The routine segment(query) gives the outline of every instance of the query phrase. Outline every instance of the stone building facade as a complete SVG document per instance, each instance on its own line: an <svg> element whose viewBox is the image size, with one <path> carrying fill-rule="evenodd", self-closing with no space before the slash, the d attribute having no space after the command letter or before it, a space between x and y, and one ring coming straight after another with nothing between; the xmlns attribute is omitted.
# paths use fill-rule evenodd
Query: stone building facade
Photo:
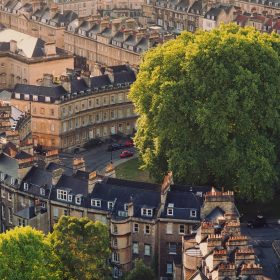
<svg viewBox="0 0 280 280"><path fill-rule="evenodd" d="M96 172L86 172L83 159L76 158L73 162L73 173L66 172L57 161L57 151L50 151L40 159L16 149L13 154L4 153L0 155L1 200L0 198L1 210L0 220L2 232L15 226L22 226L31 225L47 233L52 230L53 226L63 214L78 217L88 217L92 220L107 224L110 231L112 256L111 261L113 278L119 278L125 272L132 268L133 260L141 257L147 265L158 262L159 267L168 265L168 278L172 277L172 263L176 252L172 250L172 254L164 250L159 250L162 244L166 244L172 238L162 233L159 239L159 232L162 228L161 219L170 212L167 209L172 200L174 220L170 217L168 222L176 224L180 223L185 225L186 232L190 225L199 223L199 212L203 197L197 196L196 189L186 186L182 188L173 184L172 173L167 174L162 185L122 180L114 178L114 170L112 166L108 167L102 175ZM189 199L181 209L179 197L189 196ZM159 268L160 277L166 277L166 271L162 272ZM190 211L196 211L197 215L192 217ZM178 233L174 231L173 235L182 237ZM168 262L164 261L168 258Z"/></svg>
<svg viewBox="0 0 280 280"><path fill-rule="evenodd" d="M54 43L47 43L39 39L11 29L0 29L0 89L11 88L19 83L24 84L36 85L43 75L43 73L51 73L56 76L59 76L65 72L65 68L73 68L73 56L61 49L55 47Z"/></svg>
<svg viewBox="0 0 280 280"><path fill-rule="evenodd" d="M82 145L94 138L107 138L114 134L121 133L126 135L130 135L134 132L137 115L135 114L133 105L127 96L129 91L130 84L135 81L135 73L128 67L124 65L108 68L104 75L92 77L87 77L79 79L68 76L61 77L61 85L56 85L52 83L53 76L46 74L42 86L35 86L19 84L14 88L11 103L16 107L25 112L31 112L31 123L33 140L35 145L39 144L45 147L49 147L61 149L67 149Z"/></svg>

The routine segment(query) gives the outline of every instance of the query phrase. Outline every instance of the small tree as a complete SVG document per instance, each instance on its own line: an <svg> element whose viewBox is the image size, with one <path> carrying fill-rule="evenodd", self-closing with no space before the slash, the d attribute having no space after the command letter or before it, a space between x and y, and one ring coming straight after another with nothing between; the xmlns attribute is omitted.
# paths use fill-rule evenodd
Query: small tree
<svg viewBox="0 0 280 280"><path fill-rule="evenodd" d="M144 260L136 260L135 263L135 267L129 272L125 278L125 280L155 280L155 276L151 268L145 265L143 261Z"/></svg>
<svg viewBox="0 0 280 280"><path fill-rule="evenodd" d="M60 279L54 266L52 266L52 255L50 250L50 246L43 233L29 227L18 227L0 235L0 279L5 280L45 280L43 279L53 280Z"/></svg>
<svg viewBox="0 0 280 280"><path fill-rule="evenodd" d="M93 222L87 218L79 218L66 216L62 216L54 228L53 232L50 236L50 240L53 250L57 257L59 263L61 267L64 278L68 280L72 279L87 280L101 280L108 279L110 272L107 260L110 254L110 248L108 227L99 222Z"/></svg>

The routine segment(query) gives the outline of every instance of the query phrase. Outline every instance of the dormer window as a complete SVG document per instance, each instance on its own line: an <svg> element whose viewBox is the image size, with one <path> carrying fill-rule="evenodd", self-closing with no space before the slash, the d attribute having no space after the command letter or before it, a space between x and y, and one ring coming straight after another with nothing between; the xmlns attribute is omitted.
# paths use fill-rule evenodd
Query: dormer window
<svg viewBox="0 0 280 280"><path fill-rule="evenodd" d="M197 217L197 211L195 210L191 210L190 213L190 217Z"/></svg>
<svg viewBox="0 0 280 280"><path fill-rule="evenodd" d="M72 199L73 197L70 193L68 196L68 202L72 202Z"/></svg>
<svg viewBox="0 0 280 280"><path fill-rule="evenodd" d="M27 191L29 187L28 183L25 182L23 188L24 186L24 191Z"/></svg>
<svg viewBox="0 0 280 280"><path fill-rule="evenodd" d="M167 216L173 216L173 212L174 214L173 210L175 209L171 208L167 208Z"/></svg>
<svg viewBox="0 0 280 280"><path fill-rule="evenodd" d="M45 196L45 189L44 188L40 188L40 195Z"/></svg>
<svg viewBox="0 0 280 280"><path fill-rule="evenodd" d="M2 172L0 177L2 181L3 180L5 179L5 174L3 173Z"/></svg>
<svg viewBox="0 0 280 280"><path fill-rule="evenodd" d="M50 97L46 96L45 97L45 102L50 102Z"/></svg>
<svg viewBox="0 0 280 280"><path fill-rule="evenodd" d="M124 204L124 211L128 211L128 205L126 204Z"/></svg>
<svg viewBox="0 0 280 280"><path fill-rule="evenodd" d="M80 195L75 197L75 202L77 205L81 205L81 196Z"/></svg>
<svg viewBox="0 0 280 280"><path fill-rule="evenodd" d="M101 201L96 199L92 199L91 202L91 206L98 207L100 208L101 206Z"/></svg>
<svg viewBox="0 0 280 280"><path fill-rule="evenodd" d="M114 205L114 202L110 201L108 201L108 210L112 210Z"/></svg>
<svg viewBox="0 0 280 280"><path fill-rule="evenodd" d="M57 199L67 201L67 191L58 189L57 192Z"/></svg>
<svg viewBox="0 0 280 280"><path fill-rule="evenodd" d="M33 95L33 101L38 101L38 96L37 95Z"/></svg>
<svg viewBox="0 0 280 280"><path fill-rule="evenodd" d="M153 213L153 210L152 209L142 208L141 211L141 216L143 216L152 217Z"/></svg>
<svg viewBox="0 0 280 280"><path fill-rule="evenodd" d="M30 97L29 94L24 94L24 100L29 100Z"/></svg>

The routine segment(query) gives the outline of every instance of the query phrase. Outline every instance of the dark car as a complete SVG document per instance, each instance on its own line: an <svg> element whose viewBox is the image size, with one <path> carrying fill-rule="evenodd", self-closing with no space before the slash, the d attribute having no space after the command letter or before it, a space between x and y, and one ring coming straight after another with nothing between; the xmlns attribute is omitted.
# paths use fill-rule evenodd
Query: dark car
<svg viewBox="0 0 280 280"><path fill-rule="evenodd" d="M107 151L115 151L123 148L125 146L122 144L115 143L110 145L109 145L107 149Z"/></svg>
<svg viewBox="0 0 280 280"><path fill-rule="evenodd" d="M132 157L134 153L130 151L126 150L125 150L121 152L120 157L121 158L123 158Z"/></svg>
<svg viewBox="0 0 280 280"><path fill-rule="evenodd" d="M267 223L266 220L263 215L258 215L254 221L248 221L247 226L251 228L263 227L267 227Z"/></svg>

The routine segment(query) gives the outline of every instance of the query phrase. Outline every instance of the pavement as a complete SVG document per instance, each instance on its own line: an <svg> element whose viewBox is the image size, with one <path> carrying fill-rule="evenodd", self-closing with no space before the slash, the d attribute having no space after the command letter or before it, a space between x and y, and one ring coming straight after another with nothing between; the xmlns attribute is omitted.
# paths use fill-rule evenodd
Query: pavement
<svg viewBox="0 0 280 280"><path fill-rule="evenodd" d="M241 230L242 234L247 235L249 239L249 244L253 246L257 257L257 261L263 266L263 270L265 279L280 280L280 272L277 266L280 262L272 247L272 241L280 238L280 225L274 225L270 224L268 227L262 228L252 228L254 229L249 228L245 225L241 225Z"/></svg>
<svg viewBox="0 0 280 280"><path fill-rule="evenodd" d="M67 168L72 169L72 162L74 157L76 156L77 157L81 156L84 158L86 166L86 170L88 171L103 170L111 161L112 160L112 162L115 167L120 164L132 158L137 156L135 148L124 148L120 150L114 151L112 151L112 159L111 157L111 152L108 152L107 149L108 145L106 144L101 145L101 146L86 150L84 149L82 150L78 153L74 155L74 153L61 153L60 156L61 164ZM129 158L124 159L120 159L119 154L124 150L134 151L134 156Z"/></svg>

